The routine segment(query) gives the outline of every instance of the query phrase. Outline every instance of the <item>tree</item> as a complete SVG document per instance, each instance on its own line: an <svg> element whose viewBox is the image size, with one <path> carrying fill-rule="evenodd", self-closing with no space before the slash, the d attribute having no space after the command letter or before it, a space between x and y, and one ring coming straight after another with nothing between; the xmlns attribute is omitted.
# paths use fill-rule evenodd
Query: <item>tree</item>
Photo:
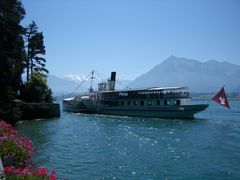
<svg viewBox="0 0 240 180"><path fill-rule="evenodd" d="M22 36L24 32L24 28L20 24L21 20L24 18L25 12L24 8L19 0L1 0L0 3L0 118L3 118L13 124L18 115L18 110L13 100L16 98L19 89L22 82L21 77L24 68L23 63L23 59L25 55L24 48L24 42Z"/></svg>
<svg viewBox="0 0 240 180"><path fill-rule="evenodd" d="M21 99L27 102L52 102L52 93L50 87L49 89L45 78L38 72L33 72L30 77L29 82L28 80L22 89L21 94Z"/></svg>
<svg viewBox="0 0 240 180"><path fill-rule="evenodd" d="M31 24L29 24L29 25L26 29L25 36L24 34L26 45L27 43L26 47L27 49L27 53L25 61L25 66L27 73L27 81L29 80L30 74L30 53L29 42L33 35L37 33L37 26L35 22L33 20Z"/></svg>
<svg viewBox="0 0 240 180"><path fill-rule="evenodd" d="M26 60L25 65L27 72L27 81L29 80L30 74L36 71L44 75L48 74L48 70L45 67L46 60L41 56L46 54L45 53L44 38L44 37L42 32L38 32L38 28L36 23L33 20L26 29L25 37L26 45L27 56Z"/></svg>

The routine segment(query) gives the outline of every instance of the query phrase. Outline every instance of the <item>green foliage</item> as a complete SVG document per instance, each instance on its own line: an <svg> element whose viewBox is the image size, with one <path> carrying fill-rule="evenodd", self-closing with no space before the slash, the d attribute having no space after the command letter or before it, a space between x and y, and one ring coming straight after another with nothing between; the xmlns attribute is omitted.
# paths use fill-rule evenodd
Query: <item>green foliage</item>
<svg viewBox="0 0 240 180"><path fill-rule="evenodd" d="M48 71L45 67L46 60L41 56L46 54L45 53L44 38L44 37L42 32L38 32L38 28L36 23L33 20L26 29L25 38L26 44L27 57L25 61L25 66L27 70L27 81L29 80L30 72L32 73L35 71L41 73L41 74L46 76L47 73L48 75Z"/></svg>
<svg viewBox="0 0 240 180"><path fill-rule="evenodd" d="M37 72L33 72L35 73L32 73L30 78L29 81L24 84L22 89L21 92L21 99L27 102L52 102L52 94L51 89L49 89L45 78L39 73Z"/></svg>
<svg viewBox="0 0 240 180"><path fill-rule="evenodd" d="M15 100L18 96L20 88L23 86L22 90L24 99L29 101L44 102L52 102L52 92L47 86L45 79L34 73L31 81L24 85L22 85L22 75L25 69L27 70L27 77L29 80L30 72L39 72L39 74L45 75L49 72L45 67L46 60L41 56L45 55L44 37L42 33L37 31L38 27L34 21L26 28L22 27L20 23L25 15L25 11L20 0L0 0L0 118L7 119L9 123L14 124L20 116L21 112L18 105Z"/></svg>
<svg viewBox="0 0 240 180"><path fill-rule="evenodd" d="M22 36L24 32L24 28L20 25L20 21L24 18L25 12L20 1L16 0L1 0L0 3L0 60L1 58L0 64L1 72L0 70L1 85L11 86L13 91L17 91L21 83L21 77L23 70L23 66L24 46L24 42Z"/></svg>
<svg viewBox="0 0 240 180"><path fill-rule="evenodd" d="M1 119L5 119L7 123L14 124L19 119L21 115L21 111L19 106L13 99L16 97L14 92L9 88L10 89L5 89L5 92L2 88L0 91L2 91L0 97L0 117Z"/></svg>
<svg viewBox="0 0 240 180"><path fill-rule="evenodd" d="M19 111L17 106L15 105L14 100L16 96L22 81L21 80L21 76L23 71L24 43L22 36L24 32L24 28L20 24L20 22L23 18L25 14L25 11L20 1L18 0L1 0L0 3L0 118L8 119L8 123L14 123L19 116Z"/></svg>
<svg viewBox="0 0 240 180"><path fill-rule="evenodd" d="M50 103L31 103L21 102L20 105L20 107L23 113L22 114L21 119L24 120L29 120L41 118L48 118L59 117L60 115L60 111L59 106L58 104Z"/></svg>

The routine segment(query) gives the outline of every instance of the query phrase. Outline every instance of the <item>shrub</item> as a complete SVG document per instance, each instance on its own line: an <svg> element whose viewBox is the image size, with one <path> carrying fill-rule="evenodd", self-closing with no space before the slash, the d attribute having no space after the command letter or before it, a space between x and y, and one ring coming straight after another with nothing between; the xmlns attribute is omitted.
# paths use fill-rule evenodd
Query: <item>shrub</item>
<svg viewBox="0 0 240 180"><path fill-rule="evenodd" d="M4 176L6 179L23 180L43 180L47 179L54 180L56 179L56 174L53 170L51 174L48 173L48 169L44 167L40 167L38 170L32 171L31 171L33 167L32 160L32 152L36 149L32 144L31 140L30 140L26 137L21 137L15 129L9 124L8 124L4 121L0 120L0 158L2 159L4 167Z"/></svg>
<svg viewBox="0 0 240 180"><path fill-rule="evenodd" d="M46 79L39 73L37 72L35 72L31 74L30 80L23 85L21 89L21 93L20 98L25 101L28 102L52 102L52 92L50 88L48 87Z"/></svg>
<svg viewBox="0 0 240 180"><path fill-rule="evenodd" d="M18 132L10 125L3 121L0 121L0 156L2 159L4 164L8 165L10 164L16 167L21 166L26 167L31 165L32 157L32 152L36 149L32 146L32 142L27 137L23 137L19 136Z"/></svg>
<svg viewBox="0 0 240 180"><path fill-rule="evenodd" d="M49 173L47 168L42 166L43 167L39 167L38 170L32 171L28 168L27 167L25 168L17 167L19 168L11 167L5 167L3 172L6 179L23 180L56 180L56 174L54 170L50 173L52 174Z"/></svg>

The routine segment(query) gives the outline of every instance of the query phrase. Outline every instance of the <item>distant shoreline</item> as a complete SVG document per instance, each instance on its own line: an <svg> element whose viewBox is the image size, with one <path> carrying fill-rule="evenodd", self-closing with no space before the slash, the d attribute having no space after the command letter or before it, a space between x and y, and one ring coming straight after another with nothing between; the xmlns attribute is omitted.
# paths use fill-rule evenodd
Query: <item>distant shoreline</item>
<svg viewBox="0 0 240 180"><path fill-rule="evenodd" d="M190 93L192 100L210 100L217 94L215 93L192 93L194 92ZM240 100L240 93L228 93L227 96L228 100Z"/></svg>

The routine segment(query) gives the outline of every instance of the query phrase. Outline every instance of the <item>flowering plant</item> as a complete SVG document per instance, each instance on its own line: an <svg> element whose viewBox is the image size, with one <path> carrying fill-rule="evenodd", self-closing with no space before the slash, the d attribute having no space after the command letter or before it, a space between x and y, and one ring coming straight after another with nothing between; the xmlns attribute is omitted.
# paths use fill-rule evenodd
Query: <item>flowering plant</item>
<svg viewBox="0 0 240 180"><path fill-rule="evenodd" d="M36 149L32 146L32 142L27 137L23 137L19 136L18 132L9 124L3 121L0 121L0 157L2 158L4 166L5 165L12 165L16 167L20 166L27 167L31 166L32 158L32 152Z"/></svg>
<svg viewBox="0 0 240 180"><path fill-rule="evenodd" d="M3 171L5 175L6 179L23 180L56 180L56 174L54 170L53 170L50 175L47 168L42 166L37 170L31 172L31 170L30 169L26 167L27 168L22 168L20 167L16 168L12 166L13 167L5 167Z"/></svg>
<svg viewBox="0 0 240 180"><path fill-rule="evenodd" d="M45 167L41 167L37 170L33 171L31 171L32 166L33 168L32 159L32 152L36 149L32 144L31 140L30 140L26 137L21 137L18 133L12 126L1 120L0 121L0 158L2 159L4 167L3 172L6 178L6 179L27 180L46 180L44 179L55 180L56 178L56 174L53 170L51 174L48 173L48 169Z"/></svg>

